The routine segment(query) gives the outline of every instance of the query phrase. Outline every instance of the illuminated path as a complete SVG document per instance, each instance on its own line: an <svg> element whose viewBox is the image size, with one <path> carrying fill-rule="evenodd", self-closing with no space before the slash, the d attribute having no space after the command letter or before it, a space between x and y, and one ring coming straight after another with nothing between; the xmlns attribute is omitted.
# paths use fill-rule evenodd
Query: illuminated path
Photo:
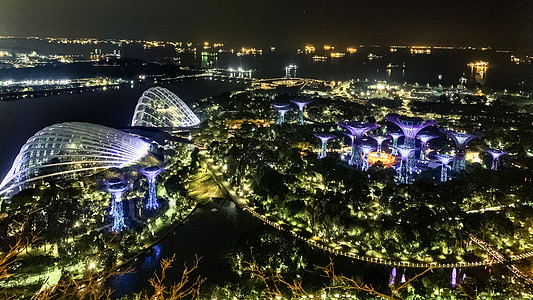
<svg viewBox="0 0 533 300"><path fill-rule="evenodd" d="M263 215L256 212L253 208L248 206L246 199L238 195L228 182L222 178L222 173L214 163L213 159L207 156L204 151L203 155L207 157L203 161L216 182L223 187L237 205L263 222L281 231L287 232L310 245L316 247L334 254L343 256L362 261L393 267L418 268L461 268L487 266L494 265L493 261L486 260L474 262L442 263L432 262L434 263L416 263L405 261L396 261L360 255L352 252L343 251L331 246L326 245L320 242L320 237L308 238L304 237L298 233L299 230L295 228L290 230L282 227L283 221L273 222Z"/></svg>
<svg viewBox="0 0 533 300"><path fill-rule="evenodd" d="M493 248L482 240L471 234L469 236L471 240L484 250L499 263L504 265L515 275L525 280L528 284L533 284L533 279L513 264L502 254Z"/></svg>

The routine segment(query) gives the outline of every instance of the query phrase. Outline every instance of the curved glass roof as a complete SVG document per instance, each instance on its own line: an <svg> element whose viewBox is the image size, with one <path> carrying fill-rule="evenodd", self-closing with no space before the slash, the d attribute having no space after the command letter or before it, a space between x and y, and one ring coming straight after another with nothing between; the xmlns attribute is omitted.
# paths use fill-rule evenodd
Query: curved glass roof
<svg viewBox="0 0 533 300"><path fill-rule="evenodd" d="M139 100L135 110L131 124L133 126L156 127L186 127L198 125L200 121L198 117L191 110L177 95L165 88L157 87L152 87L143 93Z"/></svg>
<svg viewBox="0 0 533 300"><path fill-rule="evenodd" d="M10 170L0 185L0 195L12 191L18 187L22 188L25 184L47 178L58 177L74 177L80 173L91 174L107 168L122 167L138 161L146 155L150 149L150 143L140 138L116 129L94 124L72 122L52 125L39 131L24 144L16 158Z"/></svg>

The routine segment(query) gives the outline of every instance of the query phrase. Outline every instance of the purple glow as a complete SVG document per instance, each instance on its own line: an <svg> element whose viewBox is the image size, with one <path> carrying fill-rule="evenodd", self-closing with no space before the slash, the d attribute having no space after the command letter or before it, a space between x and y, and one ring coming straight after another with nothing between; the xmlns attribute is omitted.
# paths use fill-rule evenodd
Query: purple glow
<svg viewBox="0 0 533 300"><path fill-rule="evenodd" d="M421 160L425 160L426 158L427 145L429 141L433 139L438 137L439 136L428 134L420 134L417 136L421 142L420 157Z"/></svg>
<svg viewBox="0 0 533 300"><path fill-rule="evenodd" d="M455 150L457 150L455 154L456 158L454 164L454 171L463 171L466 167L465 157L466 149L467 144L472 140L480 136L476 134L472 134L461 132L457 132L449 130L443 130L444 133L455 142L456 146Z"/></svg>
<svg viewBox="0 0 533 300"><path fill-rule="evenodd" d="M401 281L401 283L405 283L406 282L406 278L405 274L402 274Z"/></svg>
<svg viewBox="0 0 533 300"><path fill-rule="evenodd" d="M452 287L455 287L457 284L457 273L456 268L453 268L453 269L451 277L451 283Z"/></svg>
<svg viewBox="0 0 533 300"><path fill-rule="evenodd" d="M111 214L114 218L113 221L112 232L118 232L122 231L125 226L124 223L124 219L122 199L124 192L128 189L128 185L122 183L118 183L120 184L115 184L108 187L108 191L112 194L112 203Z"/></svg>
<svg viewBox="0 0 533 300"><path fill-rule="evenodd" d="M355 139L356 143L361 141L362 137L369 131L373 129L375 129L379 127L377 124L373 123L368 123L352 121L348 121L350 122L343 122L339 123L339 126L343 127L350 131L355 137Z"/></svg>
<svg viewBox="0 0 533 300"><path fill-rule="evenodd" d="M325 158L327 155L327 142L331 139L335 137L335 135L328 133L318 133L314 134L314 136L321 140L321 150L319 153L319 159Z"/></svg>
<svg viewBox="0 0 533 300"><path fill-rule="evenodd" d="M297 105L300 111L303 111L304 107L308 104L312 102L311 101L295 100L291 100L289 101Z"/></svg>
<svg viewBox="0 0 533 300"><path fill-rule="evenodd" d="M437 158L441 163L441 175L440 182L442 183L447 181L448 177L448 168L451 168L447 165L453 160L453 157L448 155L442 154L438 155L437 154Z"/></svg>
<svg viewBox="0 0 533 300"><path fill-rule="evenodd" d="M153 166L151 167L145 168L141 171L147 178L149 183L148 200L145 208L149 210L158 209L159 205L157 201L156 186L155 184L157 175L163 171L163 169L162 169L157 166Z"/></svg>
<svg viewBox="0 0 533 300"><path fill-rule="evenodd" d="M499 158L504 155L508 154L507 152L499 150L494 149L490 149L485 151L490 154L491 154L492 158L493 158L491 168L493 170L497 170L498 168L498 166Z"/></svg>
<svg viewBox="0 0 533 300"><path fill-rule="evenodd" d="M308 104L312 102L308 101L292 100L291 100L289 101L297 105L299 109L298 113L298 117L297 124L299 125L303 125L304 123L304 117L303 113L304 107Z"/></svg>
<svg viewBox="0 0 533 300"><path fill-rule="evenodd" d="M398 139L404 134L397 132L390 132L389 134L391 137L393 141L392 150L392 155L398 155L397 149L396 149L398 146Z"/></svg>
<svg viewBox="0 0 533 300"><path fill-rule="evenodd" d="M280 125L284 123L285 119L284 117L286 113L286 112L290 110L289 105L290 104L284 103L275 103L270 105L275 108L276 108L278 112L278 116L276 122L276 124Z"/></svg>
<svg viewBox="0 0 533 300"><path fill-rule="evenodd" d="M411 118L403 116L395 115L389 115L385 117L386 120L395 124L400 127L405 137L404 145L405 144L409 146L414 146L414 140L417 134L424 128L430 126L436 125L436 121L432 120L425 120L417 118Z"/></svg>
<svg viewBox="0 0 533 300"><path fill-rule="evenodd" d="M397 274L395 273L397 272L395 266L392 270L391 278L390 283L392 285L396 284L395 283L395 278Z"/></svg>
<svg viewBox="0 0 533 300"><path fill-rule="evenodd" d="M380 155L381 155L382 149L382 143L390 138L386 136L372 136L372 137L377 143L377 154Z"/></svg>
<svg viewBox="0 0 533 300"><path fill-rule="evenodd" d="M359 148L363 153L363 160L361 168L362 171L364 171L368 170L369 166L369 159L368 154L375 148L371 146L363 144L364 145L360 145Z"/></svg>

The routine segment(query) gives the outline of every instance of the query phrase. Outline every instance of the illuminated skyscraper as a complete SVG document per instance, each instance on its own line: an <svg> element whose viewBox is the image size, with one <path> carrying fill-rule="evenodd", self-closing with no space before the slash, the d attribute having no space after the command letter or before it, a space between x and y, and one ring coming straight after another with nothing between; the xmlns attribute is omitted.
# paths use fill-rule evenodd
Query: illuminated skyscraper
<svg viewBox="0 0 533 300"><path fill-rule="evenodd" d="M327 142L331 139L335 137L335 135L328 133L317 133L313 135L318 138L321 142L321 149L318 156L319 158L320 159L325 158L327 155Z"/></svg>
<svg viewBox="0 0 533 300"><path fill-rule="evenodd" d="M311 103L310 101L296 100L291 100L289 101L297 105L299 109L298 112L298 117L297 124L300 125L304 125L304 108L307 104Z"/></svg>

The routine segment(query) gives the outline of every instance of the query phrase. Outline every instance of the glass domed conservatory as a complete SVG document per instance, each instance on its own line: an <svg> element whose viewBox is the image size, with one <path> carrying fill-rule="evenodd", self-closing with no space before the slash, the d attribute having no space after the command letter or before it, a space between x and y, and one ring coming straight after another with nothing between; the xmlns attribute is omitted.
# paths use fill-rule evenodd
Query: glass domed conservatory
<svg viewBox="0 0 533 300"><path fill-rule="evenodd" d="M133 126L156 127L188 127L197 125L201 122L198 117L191 110L177 95L165 88L157 87L152 87L143 93L139 100L135 110L131 124Z"/></svg>
<svg viewBox="0 0 533 300"><path fill-rule="evenodd" d="M147 155L151 147L149 142L138 137L116 129L94 124L73 122L57 124L47 127L38 132L27 141L21 149L8 173L0 185L0 195L11 194L43 179L64 178L74 178L80 175L94 174L107 168L120 168L135 163Z"/></svg>

